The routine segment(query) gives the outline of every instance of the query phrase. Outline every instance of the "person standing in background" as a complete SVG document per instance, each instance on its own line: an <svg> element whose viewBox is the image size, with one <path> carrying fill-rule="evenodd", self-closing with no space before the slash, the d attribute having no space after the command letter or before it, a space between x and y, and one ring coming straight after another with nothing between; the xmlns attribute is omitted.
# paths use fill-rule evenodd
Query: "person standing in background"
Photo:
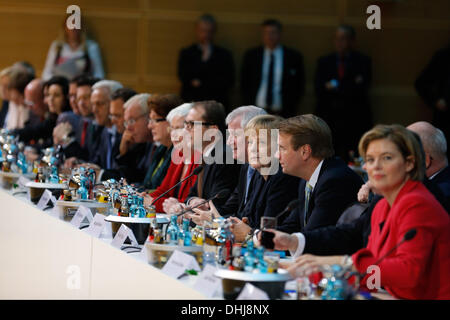
<svg viewBox="0 0 450 320"><path fill-rule="evenodd" d="M208 14L204 14L197 21L195 30L197 39L197 43L181 50L178 62L178 76L182 84L181 91L181 97L184 101L189 102L209 100L215 100L221 102L224 106L229 107L229 92L234 83L234 65L232 55L227 49L218 46L213 43L213 38L217 30L217 24L215 18Z"/></svg>
<svg viewBox="0 0 450 320"><path fill-rule="evenodd" d="M369 100L369 88L372 80L371 59L367 56L354 50L355 34L353 27L346 25L342 25L337 28L335 36L335 45L336 51L328 55L319 58L315 78L315 91L317 102L315 114L322 118L331 127L334 148L337 155L346 161L350 160L349 151L356 151L359 137L373 126Z"/></svg>
<svg viewBox="0 0 450 320"><path fill-rule="evenodd" d="M286 118L296 115L299 102L304 93L305 81L303 58L302 53L281 44L282 26L280 22L270 18L262 23L262 37L263 45L249 50L244 55L241 73L241 91L244 105L255 105L265 109L268 113L280 115Z"/></svg>
<svg viewBox="0 0 450 320"><path fill-rule="evenodd" d="M48 52L46 61L42 76L45 81L56 75L64 76L70 80L82 74L87 74L100 79L104 79L104 73L99 45L93 40L86 38L85 29L68 29L66 25L66 20L64 20L63 29L63 35L57 40L53 41Z"/></svg>
<svg viewBox="0 0 450 320"><path fill-rule="evenodd" d="M429 63L421 73L415 82L415 87L418 94L433 111L433 125L437 127L443 131L448 142L450 138L450 45L445 48L438 50L434 55ZM446 155L449 155L448 150Z"/></svg>

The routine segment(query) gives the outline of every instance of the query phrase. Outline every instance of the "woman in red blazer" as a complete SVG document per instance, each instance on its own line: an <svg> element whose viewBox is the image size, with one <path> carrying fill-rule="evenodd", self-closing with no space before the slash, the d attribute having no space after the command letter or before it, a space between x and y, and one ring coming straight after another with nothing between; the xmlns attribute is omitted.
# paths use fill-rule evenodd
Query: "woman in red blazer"
<svg viewBox="0 0 450 320"><path fill-rule="evenodd" d="M412 229L416 229L416 235L410 240L403 243L379 263L379 284L395 297L402 299L450 299L450 219L446 211L421 182L425 174L424 156L420 143L411 131L399 125L379 125L365 134L360 141L359 150L365 161L364 165L371 183L377 193L385 196L374 208L371 219L371 232L367 247L358 251L350 257L345 256L317 257L310 255L301 256L289 269L292 274L299 269L303 270L316 268L320 265L339 263L353 265L353 269L361 274L368 273L361 283L372 289L376 283L374 275L368 268L376 263L402 240L405 234Z"/></svg>
<svg viewBox="0 0 450 320"><path fill-rule="evenodd" d="M171 162L165 177L159 187L149 194L144 194L144 204L147 206L151 204L153 200L162 194L184 178L193 173L193 170L200 164L199 154L194 157L194 153L191 149L191 154L188 159L183 156L183 149L188 147L184 146L182 131L184 127L184 120L192 105L191 103L185 103L171 111L166 117L170 124L171 138L173 145L172 157ZM154 204L157 212L160 213L165 212L164 207L168 208L170 206L164 204L165 201L170 203L172 197L173 198L177 199L177 202L184 202L188 194L190 189L195 183L197 177L193 176L185 181L177 188L175 188L162 197Z"/></svg>

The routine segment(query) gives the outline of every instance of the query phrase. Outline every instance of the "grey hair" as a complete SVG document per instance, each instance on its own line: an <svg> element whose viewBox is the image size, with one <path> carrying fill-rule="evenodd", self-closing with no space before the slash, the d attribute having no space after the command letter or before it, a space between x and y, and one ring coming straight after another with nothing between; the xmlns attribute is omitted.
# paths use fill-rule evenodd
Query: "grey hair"
<svg viewBox="0 0 450 320"><path fill-rule="evenodd" d="M433 157L440 159L445 159L447 151L447 142L444 133L438 128L434 128L436 129L431 132L430 131L430 136L423 137L422 139L426 140L426 141L429 146L430 152Z"/></svg>
<svg viewBox="0 0 450 320"><path fill-rule="evenodd" d="M444 134L442 131L431 124L425 121L421 121L413 123L406 128L418 134L422 142L424 148L426 152L430 154L431 157L437 160L445 160L447 151L447 142Z"/></svg>
<svg viewBox="0 0 450 320"><path fill-rule="evenodd" d="M228 126L230 122L231 122L236 118L240 116L242 116L241 123L241 128L244 129L249 121L253 118L260 115L266 115L267 113L264 109L251 105L247 105L249 106L242 106L235 109L227 115L226 119L225 121Z"/></svg>
<svg viewBox="0 0 450 320"><path fill-rule="evenodd" d="M179 106L171 110L166 117L167 121L170 123L171 123L174 117L186 117L186 116L194 104L195 103L184 103Z"/></svg>
<svg viewBox="0 0 450 320"><path fill-rule="evenodd" d="M101 80L97 82L92 86L92 91L102 88L106 89L106 90L108 94L110 100L112 96L117 90L123 88L123 86L120 82L113 80Z"/></svg>
<svg viewBox="0 0 450 320"><path fill-rule="evenodd" d="M125 110L130 107L134 104L138 103L141 109L142 113L143 114L147 114L149 113L148 100L151 95L152 94L145 93L141 93L143 94L137 94L132 97L125 102L124 106L124 110Z"/></svg>

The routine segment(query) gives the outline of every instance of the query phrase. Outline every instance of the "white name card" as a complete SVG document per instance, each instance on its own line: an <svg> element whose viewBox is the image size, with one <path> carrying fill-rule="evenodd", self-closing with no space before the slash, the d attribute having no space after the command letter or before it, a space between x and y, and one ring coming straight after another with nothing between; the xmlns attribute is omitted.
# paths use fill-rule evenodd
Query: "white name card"
<svg viewBox="0 0 450 320"><path fill-rule="evenodd" d="M75 214L70 223L74 226L78 228L80 227L83 220L87 217L88 221L91 222L93 221L93 218L91 210L84 206L80 205L78 209Z"/></svg>
<svg viewBox="0 0 450 320"><path fill-rule="evenodd" d="M37 204L37 208L41 210L43 210L46 205L47 205L49 201L52 201L53 205L55 205L57 201L56 199L48 189L45 189L45 190Z"/></svg>
<svg viewBox="0 0 450 320"><path fill-rule="evenodd" d="M139 245L132 230L129 228L124 224L122 224L115 236L111 244L113 246L120 249L122 245L123 245L127 238L127 237L130 238L132 246L134 246L138 247Z"/></svg>
<svg viewBox="0 0 450 320"><path fill-rule="evenodd" d="M31 181L23 176L21 176L20 178L19 176L18 183L19 187L22 188L26 188L26 184Z"/></svg>
<svg viewBox="0 0 450 320"><path fill-rule="evenodd" d="M237 300L269 300L269 298L266 292L256 287L249 283L247 283L244 287L241 292L237 298Z"/></svg>
<svg viewBox="0 0 450 320"><path fill-rule="evenodd" d="M177 278L183 274L184 274L186 270L190 270L193 269L197 271L201 270L195 258L192 256L178 250L175 250L167 262L162 269L164 273L172 277Z"/></svg>
<svg viewBox="0 0 450 320"><path fill-rule="evenodd" d="M92 222L88 228L86 230L87 233L94 237L95 237L99 238L105 226L107 221L105 221L105 216L101 214L97 213L94 217Z"/></svg>
<svg viewBox="0 0 450 320"><path fill-rule="evenodd" d="M217 291L222 292L222 282L220 278L213 275L218 269L210 264L207 264L199 276L194 286L195 289L203 293L206 297L212 298Z"/></svg>

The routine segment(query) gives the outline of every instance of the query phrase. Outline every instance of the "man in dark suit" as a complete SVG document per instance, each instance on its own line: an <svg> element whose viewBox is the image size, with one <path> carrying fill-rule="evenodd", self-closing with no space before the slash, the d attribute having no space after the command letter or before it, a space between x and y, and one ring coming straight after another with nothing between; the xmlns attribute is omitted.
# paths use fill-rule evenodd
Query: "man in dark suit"
<svg viewBox="0 0 450 320"><path fill-rule="evenodd" d="M262 22L262 34L263 46L248 50L244 55L241 73L241 87L243 103L249 105L255 105L264 108L270 113L280 115L284 117L289 117L297 114L297 108L300 100L304 93L305 79L303 61L303 57L301 53L291 48L281 45L282 24L276 20L271 19Z"/></svg>
<svg viewBox="0 0 450 320"><path fill-rule="evenodd" d="M124 123L125 130L122 136L119 148L119 153L115 159L116 166L109 170L105 170L102 174L101 179L106 180L112 178L117 180L123 177L130 183L141 183L150 165L150 161L155 149L153 142L151 131L147 128L149 111L148 100L151 95L144 93L138 94L129 99L125 104Z"/></svg>
<svg viewBox="0 0 450 320"><path fill-rule="evenodd" d="M290 250L292 255L296 257L304 253L308 253L318 255L333 255L352 254L366 246L371 230L371 215L376 203L383 197L375 195L359 218L355 219L353 222L334 226L329 226L290 235L278 232L274 240L277 245L279 250ZM426 162L426 177L423 183L449 213L450 203L448 200L448 187L450 184L450 171L445 153L446 149L446 142L443 133L438 129L426 122L416 122L407 127L408 129L416 133L420 137L424 150ZM435 164L432 166L432 157L436 158ZM367 195L359 200L367 199L369 195Z"/></svg>
<svg viewBox="0 0 450 320"><path fill-rule="evenodd" d="M188 144L193 145L195 152L201 152L203 170L198 174L196 182L191 188L187 197L185 203L180 203L175 199L168 199L172 201L168 206L169 212L179 212L188 205L195 206L206 199L211 198L219 192L223 190L229 190L230 193L234 190L237 184L241 165L234 160L230 148L224 143L225 123L225 111L224 107L221 103L214 101L202 101L194 104L185 119L185 129L184 139L188 139ZM219 210L226 201L227 197L213 200L214 206ZM207 203L198 208L206 211L210 209L209 204Z"/></svg>
<svg viewBox="0 0 450 320"><path fill-rule="evenodd" d="M345 160L349 160L349 150L356 151L358 142L362 134L372 127L372 119L368 93L371 82L372 75L370 58L354 50L355 32L351 26L341 25L336 30L335 40L336 52L323 57L319 58L315 78L315 90L317 101L315 114L325 120L330 127L333 135L333 141L336 154Z"/></svg>
<svg viewBox="0 0 450 320"><path fill-rule="evenodd" d="M437 127L444 131L447 140L450 139L450 73L450 45L445 48L438 50L433 56L431 60L424 70L420 74L415 83L415 87L418 93L429 107L433 109L433 124Z"/></svg>
<svg viewBox="0 0 450 320"><path fill-rule="evenodd" d="M229 92L234 82L234 67L232 55L228 50L217 45L213 44L213 37L217 29L217 25L213 16L207 14L200 17L196 24L196 29L197 43L181 50L178 62L178 76L182 84L181 93L182 99L187 102L196 101L215 100L229 107Z"/></svg>
<svg viewBox="0 0 450 320"><path fill-rule="evenodd" d="M446 200L447 206L450 206L450 169L448 165L447 150L447 141L443 131L424 121L420 121L412 124L407 127L410 130L418 134L421 140L425 152L426 172L426 176L436 184L441 190Z"/></svg>
<svg viewBox="0 0 450 320"><path fill-rule="evenodd" d="M278 229L287 232L310 230L329 225L335 225L342 213L348 206L357 201L356 195L364 181L340 159L333 157L333 151L330 127L319 117L308 114L286 119L280 123L279 146L279 157L283 172L303 179L299 185L299 198L301 205L297 209L292 211L290 215Z"/></svg>

